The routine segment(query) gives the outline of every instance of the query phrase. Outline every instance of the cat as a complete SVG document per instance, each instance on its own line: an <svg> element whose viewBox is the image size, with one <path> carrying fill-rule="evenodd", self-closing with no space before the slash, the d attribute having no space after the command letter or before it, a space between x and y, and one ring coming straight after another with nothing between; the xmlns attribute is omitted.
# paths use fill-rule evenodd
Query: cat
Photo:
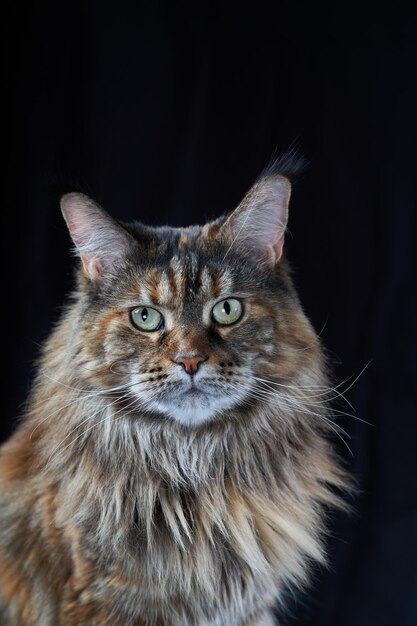
<svg viewBox="0 0 417 626"><path fill-rule="evenodd" d="M75 290L44 348L25 417L0 454L0 625L7 626L269 626L274 624L274 605L284 602L287 589L307 583L312 564L325 562L324 538L327 508L344 506L342 493L349 481L330 443L333 426L327 407L331 392L320 342L299 303L283 252L294 159L283 157L264 170L238 207L230 214L202 226L175 228L118 223L85 194L71 193L62 197L61 208L80 259Z"/></svg>

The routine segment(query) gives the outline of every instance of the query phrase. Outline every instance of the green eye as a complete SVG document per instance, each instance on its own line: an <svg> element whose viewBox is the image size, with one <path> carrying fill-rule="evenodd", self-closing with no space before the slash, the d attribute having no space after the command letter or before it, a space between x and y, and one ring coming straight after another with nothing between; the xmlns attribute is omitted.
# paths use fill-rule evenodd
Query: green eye
<svg viewBox="0 0 417 626"><path fill-rule="evenodd" d="M141 306L136 308L131 311L131 319L134 325L139 329L143 331L154 331L159 329L163 324L163 317L161 313L155 309L148 307Z"/></svg>
<svg viewBox="0 0 417 626"><path fill-rule="evenodd" d="M219 302L213 307L212 312L212 316L215 321L220 324L224 325L228 325L232 324L238 320L242 315L243 311L243 307L240 301L234 298L230 298Z"/></svg>

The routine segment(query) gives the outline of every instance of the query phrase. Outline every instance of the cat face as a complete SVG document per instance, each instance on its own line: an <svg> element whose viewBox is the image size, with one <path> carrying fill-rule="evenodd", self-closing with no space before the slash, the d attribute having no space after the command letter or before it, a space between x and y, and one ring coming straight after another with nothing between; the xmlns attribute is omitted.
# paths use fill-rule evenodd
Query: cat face
<svg viewBox="0 0 417 626"><path fill-rule="evenodd" d="M129 412L132 416L174 420L188 426L197 426L205 422L226 419L232 420L244 413L245 407L271 400L265 391L265 381L289 379L302 365L299 357L313 337L299 307L281 257L290 186L287 180L279 176L258 182L232 215L204 226L185 229L151 228L138 224L120 226L88 198L79 194L64 196L62 203L63 212L82 260L81 298L83 311L76 331L77 377L95 388L115 390L117 410Z"/></svg>
<svg viewBox="0 0 417 626"><path fill-rule="evenodd" d="M130 316L136 336L134 342L138 346L135 357L136 367L131 365L131 382L139 400L143 400L149 407L187 424L198 424L232 407L245 398L244 381L248 377L253 356L251 346L247 344L247 329L251 305L235 282L230 271L220 269L217 265L199 264L199 256L188 249L181 254L174 254L166 268L158 268L150 272L142 283L140 298L141 306L132 310ZM156 317L152 322L151 328L158 324L155 330L145 330L148 320Z"/></svg>
<svg viewBox="0 0 417 626"><path fill-rule="evenodd" d="M127 281L120 276L117 286L108 286L99 299L99 306L91 304L86 325L86 364L93 362L98 371L103 364L121 374L120 379L129 386L128 399L136 398L139 405L187 424L199 424L247 400L252 386L251 376L262 371L261 363L266 364L277 356L276 321L272 296L266 283L262 295L260 281L266 281L259 271L257 282L245 276L249 268L234 270L233 264L222 267L220 262L210 261L195 250L191 244L181 251L174 246L168 263L149 267L133 264ZM117 385L117 374L111 378L111 385Z"/></svg>

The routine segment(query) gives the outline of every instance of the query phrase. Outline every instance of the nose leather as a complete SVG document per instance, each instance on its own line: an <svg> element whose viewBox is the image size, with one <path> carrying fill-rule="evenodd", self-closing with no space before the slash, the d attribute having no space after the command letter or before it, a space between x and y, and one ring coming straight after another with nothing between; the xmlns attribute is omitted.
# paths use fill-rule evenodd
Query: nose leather
<svg viewBox="0 0 417 626"><path fill-rule="evenodd" d="M174 362L183 366L183 367L188 374L192 375L196 373L198 369L199 364L205 361L208 357L204 355L200 354L194 354L188 355L180 354L175 357Z"/></svg>

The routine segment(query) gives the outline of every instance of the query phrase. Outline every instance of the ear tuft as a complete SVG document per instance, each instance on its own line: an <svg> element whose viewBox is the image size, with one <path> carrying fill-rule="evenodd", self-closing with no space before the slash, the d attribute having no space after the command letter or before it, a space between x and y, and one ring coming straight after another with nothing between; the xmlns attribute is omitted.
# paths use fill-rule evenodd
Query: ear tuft
<svg viewBox="0 0 417 626"><path fill-rule="evenodd" d="M102 281L105 277L120 260L135 244L133 237L89 197L81 193L67 193L61 199L60 205L65 220L78 253L81 258L84 270L88 277L92 280L98 282Z"/></svg>
<svg viewBox="0 0 417 626"><path fill-rule="evenodd" d="M279 154L274 154L267 165L258 177L258 180L276 175L280 175L290 180L293 185L304 172L308 166L308 162L305 157L301 154L295 146L283 153Z"/></svg>
<svg viewBox="0 0 417 626"><path fill-rule="evenodd" d="M237 208L226 221L225 227L231 242L229 249L233 246L250 253L261 262L272 266L281 259L284 240L284 235L288 218L288 208L291 192L291 185L289 180L283 176L277 174L261 177L251 189Z"/></svg>

